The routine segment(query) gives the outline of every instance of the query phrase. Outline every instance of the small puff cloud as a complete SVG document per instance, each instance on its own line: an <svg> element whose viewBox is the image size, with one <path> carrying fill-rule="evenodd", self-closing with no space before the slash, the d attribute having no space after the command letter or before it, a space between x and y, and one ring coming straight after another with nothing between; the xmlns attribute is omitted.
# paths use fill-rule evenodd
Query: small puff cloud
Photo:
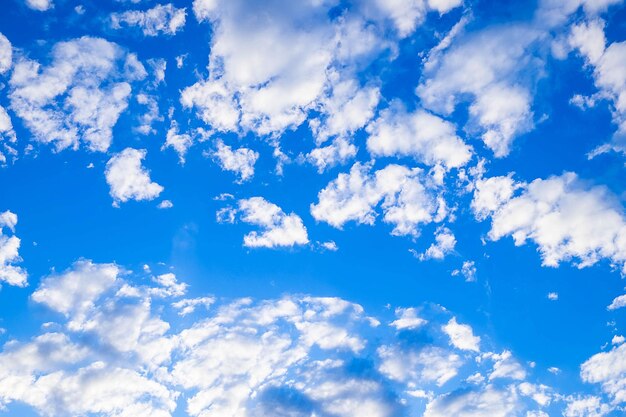
<svg viewBox="0 0 626 417"><path fill-rule="evenodd" d="M131 148L126 148L121 152L113 156L107 163L105 172L106 180L110 187L110 194L115 201L115 203L133 200L139 201L144 200L151 200L159 196L163 189L161 185L151 181L149 173L142 165L142 161L146 155L146 150L139 150Z"/></svg>
<svg viewBox="0 0 626 417"><path fill-rule="evenodd" d="M244 236L244 246L252 248L266 247L264 248L291 247L298 245L304 245L309 243L307 230L299 216L294 213L287 214L278 206L260 197L251 197L253 198L239 200L236 208L228 207L217 212L218 221L233 223L238 217L242 222L261 227L261 232L253 231Z"/></svg>

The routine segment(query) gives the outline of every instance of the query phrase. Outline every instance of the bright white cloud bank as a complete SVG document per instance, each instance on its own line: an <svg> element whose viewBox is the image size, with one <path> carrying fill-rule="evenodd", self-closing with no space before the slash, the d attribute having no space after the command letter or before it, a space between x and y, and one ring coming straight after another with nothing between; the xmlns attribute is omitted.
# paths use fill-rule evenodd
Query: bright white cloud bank
<svg viewBox="0 0 626 417"><path fill-rule="evenodd" d="M51 310L44 331L28 340L6 342L0 354L0 403L9 407L16 402L26 404L44 415L55 414L168 417L175 413L202 417L223 416L313 415L393 417L407 413L430 416L482 416L485 411L495 416L525 415L526 411L538 412L553 401L563 401L562 407L579 405L556 394L548 387L526 381L526 372L509 352L496 353L481 349L487 345L467 325L458 323L446 310L398 309L393 322L387 324L366 315L363 307L338 298L287 295L279 299L257 300L246 298L218 302L212 297L185 299L186 286L172 273L153 276L148 285L135 285L129 279L129 273L115 264L99 264L83 259L65 271L46 276L32 295L32 301ZM606 362L600 354L583 365L583 377L593 382L606 382L622 372L613 366L610 371L595 371ZM190 318L183 323L176 319L179 312ZM604 355L617 353L621 346ZM200 304L206 309L194 311Z"/></svg>

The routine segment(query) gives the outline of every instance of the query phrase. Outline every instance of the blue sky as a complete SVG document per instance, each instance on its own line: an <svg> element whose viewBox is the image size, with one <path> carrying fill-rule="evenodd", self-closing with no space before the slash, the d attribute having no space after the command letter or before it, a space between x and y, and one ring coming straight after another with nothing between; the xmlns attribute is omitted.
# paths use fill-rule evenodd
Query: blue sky
<svg viewBox="0 0 626 417"><path fill-rule="evenodd" d="M625 166L626 142L626 8L620 0L546 0L515 2L445 0L195 1L118 0L5 0L0 7L0 324L0 414L26 416L373 416L457 416L586 417L623 415L626 409L625 285L626 263Z"/></svg>

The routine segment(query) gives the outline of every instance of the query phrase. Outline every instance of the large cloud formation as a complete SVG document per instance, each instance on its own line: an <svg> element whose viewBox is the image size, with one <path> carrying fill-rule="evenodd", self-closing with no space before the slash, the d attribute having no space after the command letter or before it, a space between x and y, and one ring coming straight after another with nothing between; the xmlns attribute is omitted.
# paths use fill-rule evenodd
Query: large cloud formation
<svg viewBox="0 0 626 417"><path fill-rule="evenodd" d="M395 315L382 320L369 316L360 305L337 298L287 295L277 299L257 300L246 298L216 301L213 297L185 299L186 286L171 273L154 276L145 271L142 285L134 284L135 276L116 264L100 264L81 259L67 270L45 277L30 298L49 310L43 332L26 341L7 341L0 354L0 402L9 408L13 402L25 403L43 415L76 414L111 416L170 416L182 406L185 415L208 417L213 416L314 415L389 417L423 412L425 416L476 416L488 411L493 416L521 415L529 411L539 413L554 402L568 408L572 402L554 393L549 387L528 381L528 372L507 350L500 353L490 350L490 341L474 335L472 329L438 305L396 310ZM591 382L605 382L622 372L617 369L608 374L599 369L606 360L599 355L583 365L583 377ZM183 307L189 320L179 321L175 312ZM210 310L195 310L200 305Z"/></svg>

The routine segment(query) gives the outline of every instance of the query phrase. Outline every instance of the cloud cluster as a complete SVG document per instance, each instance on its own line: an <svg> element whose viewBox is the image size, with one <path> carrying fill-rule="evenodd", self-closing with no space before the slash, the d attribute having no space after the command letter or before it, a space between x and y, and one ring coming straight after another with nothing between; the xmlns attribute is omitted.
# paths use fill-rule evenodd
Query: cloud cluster
<svg viewBox="0 0 626 417"><path fill-rule="evenodd" d="M610 143L601 146L592 151L591 156L611 150L626 153L626 42L615 42L608 45L604 33L604 22L597 17L572 26L568 41L569 46L579 52L584 58L587 65L593 69L593 76L598 92L592 96L585 99L591 106L595 105L595 100L604 99L610 101L614 122L618 127ZM580 95L578 100L584 100Z"/></svg>
<svg viewBox="0 0 626 417"><path fill-rule="evenodd" d="M32 296L32 301L48 308L52 319L31 340L6 342L0 354L0 403L6 407L16 402L28 405L41 414L90 414L110 417L183 415L207 417L220 416L313 415L393 417L407 413L431 416L476 416L486 411L495 416L521 415L526 411L537 411L559 398L547 387L524 380L527 374L507 350L500 354L481 349L488 345L442 307L396 309L396 317L381 321L367 315L361 306L338 298L286 295L278 299L258 300L247 298L217 301L214 297L185 298L186 286L171 273L158 275L142 285L134 284L133 274L114 264L99 264L83 259L65 271L45 277ZM184 321L177 320L176 310L187 316ZM210 310L193 311L200 304ZM410 318L414 325L398 324Z"/></svg>
<svg viewBox="0 0 626 417"><path fill-rule="evenodd" d="M222 169L226 171L230 171L238 175L240 183L252 178L254 174L254 165L259 157L259 153L250 149L242 147L233 150L233 148L225 144L222 140L216 141L216 148L213 155Z"/></svg>
<svg viewBox="0 0 626 417"><path fill-rule="evenodd" d="M211 23L214 28L209 59L208 77L182 91L181 102L185 107L195 109L199 118L209 125L213 131L242 133L250 131L260 136L279 137L285 130L298 128L311 114L310 126L318 145L331 138L341 138L343 146L350 135L363 128L374 115L380 100L380 88L375 78L360 80L356 73L385 51L390 51L394 42L412 33L431 9L443 14L460 5L461 1L427 2L357 2L336 16L334 2L311 2L288 4L277 0L253 5L243 1L218 2L203 0L194 0L193 11L198 20ZM310 155L312 162L321 170L345 160L355 152L345 145L340 153L336 146Z"/></svg>
<svg viewBox="0 0 626 417"><path fill-rule="evenodd" d="M496 177L478 181L472 204L478 219L485 218L488 213L491 218L491 229L488 235L491 240L498 240L506 236L511 236L517 246L522 245L528 240L532 240L537 246L542 258L543 265L554 267L565 261L574 261L579 268L590 266L601 260L605 259L626 273L626 220L623 213L623 208L614 195L604 187L590 185L581 180L572 172L545 179L537 179L528 184L514 184L510 177ZM521 189L517 196L512 193L515 188Z"/></svg>
<svg viewBox="0 0 626 417"><path fill-rule="evenodd" d="M218 211L217 216L218 221L233 223L237 218L243 222L261 228L260 232L252 231L244 236L243 246L254 248L264 247L268 248L285 247L292 247L296 245L306 245L309 241L307 230L299 216L294 213L287 214L278 206L260 197L251 197L251 198L239 200L237 207L227 207Z"/></svg>
<svg viewBox="0 0 626 417"><path fill-rule="evenodd" d="M123 25L139 27L145 36L156 36L160 34L173 35L184 27L186 19L186 8L175 8L171 3L163 5L159 4L152 8L144 11L136 10L129 10L124 12L111 14L111 24L114 29L121 29Z"/></svg>
<svg viewBox="0 0 626 417"><path fill-rule="evenodd" d="M85 36L71 41L57 43L52 49L50 65L46 66L23 56L17 58L9 81L11 108L31 131L38 142L54 144L58 151L69 147L75 149L82 143L92 151L106 151L112 142L112 130L121 114L127 107L131 89L131 82L143 79L147 74L145 69L134 54L125 52L120 46L103 39Z"/></svg>
<svg viewBox="0 0 626 417"><path fill-rule="evenodd" d="M19 249L22 241L14 234L18 219L17 215L10 211L0 212L0 282L4 282L10 285L19 286L23 287L27 285L27 273L24 269L16 264L20 262ZM11 232L10 235L6 235L7 230Z"/></svg>
<svg viewBox="0 0 626 417"><path fill-rule="evenodd" d="M311 213L316 220L325 222L340 229L346 222L354 221L360 224L374 224L377 215L376 210L380 204L383 215L383 221L394 226L391 234L417 236L420 232L420 225L443 222L447 215L447 207L444 199L440 194L440 184L421 169L392 164L380 170L372 172L371 165L356 162L348 173L342 173L319 192L317 203L311 205Z"/></svg>

